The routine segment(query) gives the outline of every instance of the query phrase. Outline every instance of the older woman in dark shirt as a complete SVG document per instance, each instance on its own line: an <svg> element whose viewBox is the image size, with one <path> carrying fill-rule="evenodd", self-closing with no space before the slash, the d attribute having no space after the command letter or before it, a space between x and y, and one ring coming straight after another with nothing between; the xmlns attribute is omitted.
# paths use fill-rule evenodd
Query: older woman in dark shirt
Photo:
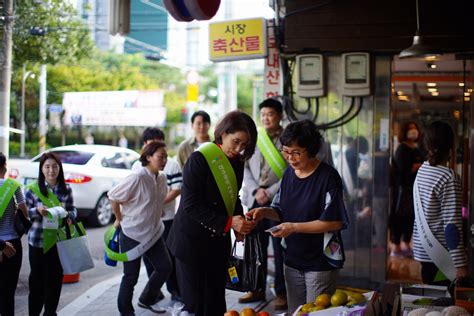
<svg viewBox="0 0 474 316"><path fill-rule="evenodd" d="M254 154L257 133L255 124L251 118L243 112L234 111L227 114L216 126L214 137L215 145L208 143L201 146L213 146L216 152L213 162L208 162L204 153L199 149L191 154L183 169L183 183L180 204L167 240L170 252L176 257L176 268L179 287L182 291L182 298L185 305L185 310L198 316L221 316L226 312L225 293L225 286L228 261L231 249L230 228L235 231L238 239L242 239L242 234L247 234L255 227L255 223L244 218L241 203L237 196L243 180L244 162ZM209 164L227 159L230 165L229 175L234 172L236 181L236 190L233 194L235 202L229 215L225 200L216 181Z"/></svg>
<svg viewBox="0 0 474 316"><path fill-rule="evenodd" d="M337 270L343 267L344 256L340 231L347 226L347 216L342 197L342 181L336 170L316 157L321 145L321 136L313 122L308 120L304 120L289 124L283 132L280 138L282 145L281 151L291 168L287 168L282 179L280 189L273 201L271 206L253 209L247 215L258 221L264 218L268 218L282 222L272 231L272 236L284 238L283 242L286 246L285 261L284 265L288 305L288 313L292 314L298 306L315 300L316 296L323 293L332 294L335 290Z"/></svg>

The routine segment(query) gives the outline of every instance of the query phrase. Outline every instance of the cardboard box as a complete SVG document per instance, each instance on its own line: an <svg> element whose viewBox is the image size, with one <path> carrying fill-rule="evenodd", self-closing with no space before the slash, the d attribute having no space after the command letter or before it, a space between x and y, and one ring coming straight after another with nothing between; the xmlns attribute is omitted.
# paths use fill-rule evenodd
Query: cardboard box
<svg viewBox="0 0 474 316"><path fill-rule="evenodd" d="M380 315L381 311L379 311L378 300L378 296L376 292L372 291L363 294L366 299L366 304L361 306L347 307L345 306L331 307L324 310L307 313L303 314L309 316L336 316L340 315L349 316L373 316ZM299 306L297 310L292 316L297 316L302 306Z"/></svg>
<svg viewBox="0 0 474 316"><path fill-rule="evenodd" d="M402 286L400 291L401 295L400 299L401 301L401 314L406 315L412 310L420 308L426 308L432 311L441 311L447 306L435 306L427 304L426 305L422 304L423 299L427 299L448 298L450 297L446 287L444 286L436 286L428 285L416 284L414 285Z"/></svg>

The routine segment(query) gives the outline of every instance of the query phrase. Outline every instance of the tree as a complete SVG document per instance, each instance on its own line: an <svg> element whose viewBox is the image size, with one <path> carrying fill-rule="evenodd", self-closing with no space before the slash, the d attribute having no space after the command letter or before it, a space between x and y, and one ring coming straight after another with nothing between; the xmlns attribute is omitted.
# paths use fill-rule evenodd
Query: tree
<svg viewBox="0 0 474 316"><path fill-rule="evenodd" d="M68 1L60 0L50 0L46 1L30 0L16 1L15 13L16 17L14 32L14 45L13 52L14 56L13 63L17 68L25 63L55 64L59 62L63 63L74 62L90 55L93 50L94 46L87 27L79 18L76 11Z"/></svg>

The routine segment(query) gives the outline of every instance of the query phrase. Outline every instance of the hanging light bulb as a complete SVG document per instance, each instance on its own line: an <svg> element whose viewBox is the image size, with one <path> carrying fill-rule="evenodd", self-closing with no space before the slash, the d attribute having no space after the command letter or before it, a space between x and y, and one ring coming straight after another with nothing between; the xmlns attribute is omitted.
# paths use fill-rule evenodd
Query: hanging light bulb
<svg viewBox="0 0 474 316"><path fill-rule="evenodd" d="M442 52L434 49L430 46L424 43L424 39L420 33L419 10L418 4L418 0L416 0L416 9L417 29L413 39L413 44L409 47L400 52L399 57L400 59L409 58L420 58L426 60L431 61L435 60L438 56L442 54Z"/></svg>

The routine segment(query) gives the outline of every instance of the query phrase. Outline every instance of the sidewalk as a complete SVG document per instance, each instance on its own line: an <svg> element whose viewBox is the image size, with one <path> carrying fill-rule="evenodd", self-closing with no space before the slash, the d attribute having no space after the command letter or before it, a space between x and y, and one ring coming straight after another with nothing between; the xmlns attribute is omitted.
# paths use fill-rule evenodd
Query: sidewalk
<svg viewBox="0 0 474 316"><path fill-rule="evenodd" d="M117 297L122 274L97 284L77 298L58 312L58 316L88 316L92 315L97 316L109 316L118 314L117 303ZM245 304L239 304L237 299L245 293L227 290L226 294L227 310L235 310L239 312L246 307L250 307L257 311L265 310L271 315L287 315L282 311L275 312L273 306L272 302L275 296L272 288L273 280L273 258L270 257L268 262L269 268L269 274L267 280L267 294L266 292L267 301ZM158 315L150 311L137 306L139 295L146 284L147 278L144 266L142 265L141 273L134 292L134 298L133 303L136 315L147 316ZM171 300L171 296L164 285L161 290L166 297L156 305L164 308L170 307L175 303ZM172 315L169 311L161 315ZM120 265L116 269L123 269Z"/></svg>

